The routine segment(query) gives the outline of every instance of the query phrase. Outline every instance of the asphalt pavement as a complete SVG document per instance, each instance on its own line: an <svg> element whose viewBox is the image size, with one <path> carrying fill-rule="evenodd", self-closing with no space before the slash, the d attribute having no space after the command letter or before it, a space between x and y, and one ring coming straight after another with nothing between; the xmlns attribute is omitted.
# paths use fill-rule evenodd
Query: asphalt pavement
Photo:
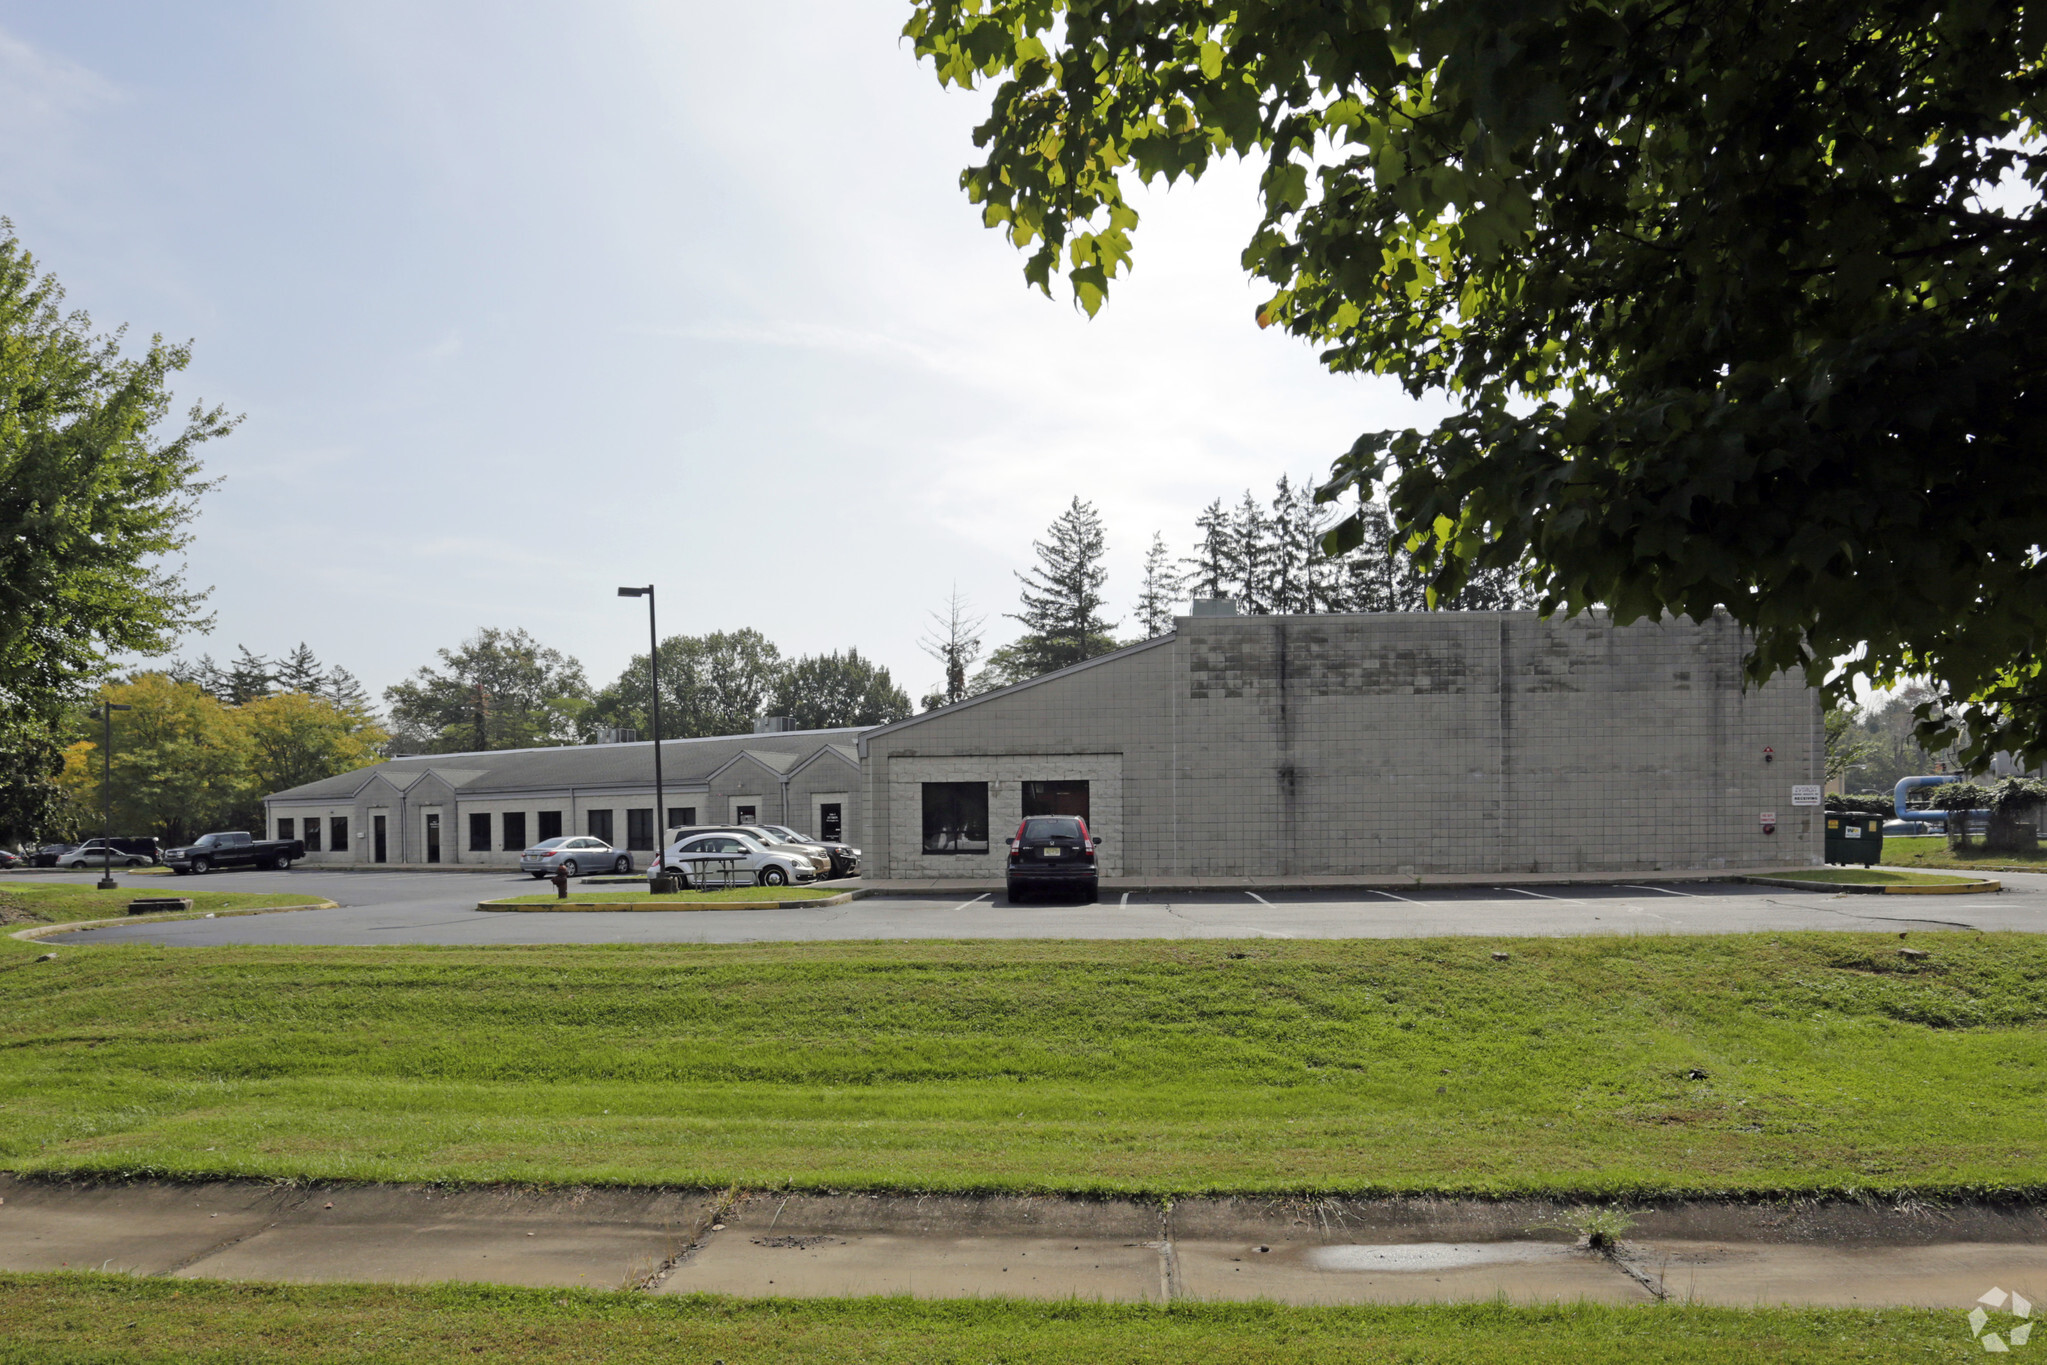
<svg viewBox="0 0 2047 1365"><path fill-rule="evenodd" d="M337 902L335 909L116 925L61 936L71 943L335 945L417 944L458 945L1058 938L1374 938L1475 935L1524 936L1684 934L1800 930L1924 931L2047 930L2047 874L2005 874L2003 892L1942 896L1890 896L1800 892L1728 881L1625 885L1468 886L1394 890L1107 892L1095 904L1009 903L1002 895L874 896L832 906L746 911L524 913L476 910L479 900L533 892L536 883L520 875L295 871L218 873L203 882L206 890L313 894ZM157 876L120 878L140 894L173 894L200 883Z"/></svg>

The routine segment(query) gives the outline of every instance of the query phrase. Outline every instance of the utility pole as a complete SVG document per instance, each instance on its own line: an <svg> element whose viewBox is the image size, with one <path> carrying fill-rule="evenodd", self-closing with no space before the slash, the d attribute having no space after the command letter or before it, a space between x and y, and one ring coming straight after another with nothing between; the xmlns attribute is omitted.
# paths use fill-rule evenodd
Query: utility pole
<svg viewBox="0 0 2047 1365"><path fill-rule="evenodd" d="M617 592L620 597L646 597L649 609L650 669L650 715L652 737L655 796L654 823L654 855L656 877L662 876L660 861L665 848L666 814L662 767L661 734L655 588L651 584L644 587L618 587Z"/></svg>

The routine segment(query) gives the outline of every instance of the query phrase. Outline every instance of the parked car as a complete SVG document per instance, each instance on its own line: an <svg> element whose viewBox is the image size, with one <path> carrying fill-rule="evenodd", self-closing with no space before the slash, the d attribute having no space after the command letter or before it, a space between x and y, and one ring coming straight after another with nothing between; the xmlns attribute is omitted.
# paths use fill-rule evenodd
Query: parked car
<svg viewBox="0 0 2047 1365"><path fill-rule="evenodd" d="M111 842L112 851L111 864L117 866L139 866L152 865L161 861L157 841L154 837L144 838L115 837ZM58 857L54 866L68 869L106 866L109 861L105 852L107 840L92 839L69 850Z"/></svg>
<svg viewBox="0 0 2047 1365"><path fill-rule="evenodd" d="M1025 818L1007 844L1006 889L1011 902L1020 902L1030 890L1053 888L1079 892L1090 901L1099 893L1097 850L1102 840L1090 836L1084 819L1072 816L1035 816Z"/></svg>
<svg viewBox="0 0 2047 1365"><path fill-rule="evenodd" d="M32 867L51 868L56 866L59 858L76 847L75 843L46 843L27 856L27 863Z"/></svg>
<svg viewBox="0 0 2047 1365"><path fill-rule="evenodd" d="M818 875L812 859L791 846L768 844L752 833L736 829L724 832L690 833L676 839L649 870L649 879L664 872L684 877L689 884L699 884L705 877L772 886L813 881Z"/></svg>
<svg viewBox="0 0 2047 1365"><path fill-rule="evenodd" d="M682 826L669 831L670 842L687 834L704 833L734 833L743 835L783 852L795 854L809 861L814 876L822 879L832 874L833 858L824 846L807 842L793 842L772 831L780 828L753 824Z"/></svg>
<svg viewBox="0 0 2047 1365"><path fill-rule="evenodd" d="M520 858L520 868L536 879L546 878L559 869L571 877L609 871L619 874L631 873L633 866L630 854L615 849L605 841L588 836L564 836L544 840L524 850Z"/></svg>
<svg viewBox="0 0 2047 1365"><path fill-rule="evenodd" d="M8 870L25 865L27 861L24 856L7 849L0 849L0 870Z"/></svg>
<svg viewBox="0 0 2047 1365"><path fill-rule="evenodd" d="M179 875L205 874L218 868L267 868L282 870L305 855L304 844L298 840L255 840L245 831L207 833L191 844L166 851L162 860Z"/></svg>
<svg viewBox="0 0 2047 1365"><path fill-rule="evenodd" d="M814 839L788 827L777 825L763 825L758 827L778 837L786 843L821 849L830 858L829 870L824 875L834 878L856 875L861 851L846 844Z"/></svg>

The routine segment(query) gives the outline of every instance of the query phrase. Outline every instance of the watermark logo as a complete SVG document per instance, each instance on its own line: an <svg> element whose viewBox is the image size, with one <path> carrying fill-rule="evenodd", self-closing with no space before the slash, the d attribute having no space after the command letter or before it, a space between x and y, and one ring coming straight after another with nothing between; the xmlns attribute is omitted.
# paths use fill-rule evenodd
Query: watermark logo
<svg viewBox="0 0 2047 1365"><path fill-rule="evenodd" d="M2032 1326L2030 1302L2018 1294L1993 1287L1978 1298L1978 1305L1969 1312L1968 1319L1973 1335L1988 1353L2004 1353L2016 1346L2023 1346L2028 1343ZM2014 1321L2000 1331L1988 1330L1995 1320L1991 1314L2007 1311Z"/></svg>

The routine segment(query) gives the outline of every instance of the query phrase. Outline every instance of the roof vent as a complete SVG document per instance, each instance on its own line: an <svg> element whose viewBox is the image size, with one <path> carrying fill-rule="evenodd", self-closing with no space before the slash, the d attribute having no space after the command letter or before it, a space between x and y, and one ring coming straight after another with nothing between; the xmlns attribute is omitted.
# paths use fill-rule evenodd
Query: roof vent
<svg viewBox="0 0 2047 1365"><path fill-rule="evenodd" d="M609 727L598 727L595 731L591 743L600 745L609 744L634 743L640 739L638 729Z"/></svg>
<svg viewBox="0 0 2047 1365"><path fill-rule="evenodd" d="M753 733L758 734L780 733L790 731L792 727L788 716L763 716L754 721Z"/></svg>
<svg viewBox="0 0 2047 1365"><path fill-rule="evenodd" d="M1227 617L1237 615L1237 604L1234 599L1226 598L1192 599L1190 615L1194 617Z"/></svg>

